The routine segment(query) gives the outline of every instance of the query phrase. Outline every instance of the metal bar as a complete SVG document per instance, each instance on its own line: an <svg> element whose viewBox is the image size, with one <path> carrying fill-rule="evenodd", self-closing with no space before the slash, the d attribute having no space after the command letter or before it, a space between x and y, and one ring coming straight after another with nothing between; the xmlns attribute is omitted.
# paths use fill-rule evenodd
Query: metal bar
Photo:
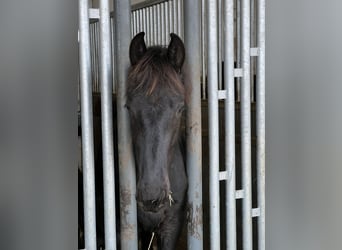
<svg viewBox="0 0 342 250"><path fill-rule="evenodd" d="M94 64L95 68L96 75L95 73L96 88L96 92L100 92L99 79L99 34L98 27L98 23L97 21L94 25L95 29L95 66Z"/></svg>
<svg viewBox="0 0 342 250"><path fill-rule="evenodd" d="M210 0L208 3L208 94L209 116L209 166L210 172L209 180L210 190L209 189L210 198L210 249L215 250L220 249L220 222L219 199L219 135L218 124L219 120L218 111L218 70L217 66L218 60L218 56L217 39L218 35L217 24L217 0Z"/></svg>
<svg viewBox="0 0 342 250"><path fill-rule="evenodd" d="M152 6L153 12L153 29L154 45L158 45L158 27L157 10L157 6L155 5Z"/></svg>
<svg viewBox="0 0 342 250"><path fill-rule="evenodd" d="M257 159L256 161L257 169L258 197L258 205L260 209L260 215L258 219L258 250L265 250L265 0L258 0L258 6L257 35L259 51L259 55L257 59L257 78L256 99L257 139Z"/></svg>
<svg viewBox="0 0 342 250"><path fill-rule="evenodd" d="M184 28L185 37L184 37L186 52L186 78L185 83L191 85L186 89L191 89L189 96L189 101L187 107L187 122L186 126L187 144L187 161L188 185L188 206L189 210L188 217L188 250L199 250L203 249L203 223L202 200L202 164L201 109L201 90L199 85L201 78L201 11L201 2L197 0L187 0L184 4L185 17Z"/></svg>
<svg viewBox="0 0 342 250"><path fill-rule="evenodd" d="M236 4L236 35L237 43L236 41L237 46L236 51L236 66L237 68L241 68L241 0L235 0L237 1ZM236 85L237 90L237 101L240 102L241 98L241 79L238 79L236 80L237 86Z"/></svg>
<svg viewBox="0 0 342 250"><path fill-rule="evenodd" d="M169 2L165 2L165 45L169 44L168 43L170 31L170 25L169 10L170 12L169 6Z"/></svg>
<svg viewBox="0 0 342 250"><path fill-rule="evenodd" d="M201 13L202 18L201 20L202 26L201 30L202 36L202 40L201 38L202 44L202 99L205 100L206 98L206 72L207 74L206 67L206 51L207 38L206 33L207 35L206 26L206 21L207 23L206 16L206 0L202 0L202 15Z"/></svg>
<svg viewBox="0 0 342 250"><path fill-rule="evenodd" d="M161 39L161 43L162 45L166 45L166 38L165 27L166 29L165 24L165 3L161 3L161 10L160 8L161 14L161 35L160 33Z"/></svg>
<svg viewBox="0 0 342 250"><path fill-rule="evenodd" d="M80 51L79 55L80 65L80 79L81 101L81 114L82 136L82 151L83 173L84 205L84 222L85 244L85 248L88 250L96 250L96 225L95 202L94 154L93 133L92 101L91 66L89 23L89 11L88 0L79 0L79 47Z"/></svg>
<svg viewBox="0 0 342 250"><path fill-rule="evenodd" d="M169 27L170 33L174 33L174 21L173 23L174 18L174 14L173 7L174 9L174 4L172 0L170 0L169 3L169 21L170 29Z"/></svg>
<svg viewBox="0 0 342 250"><path fill-rule="evenodd" d="M227 97L225 101L225 168L227 172L226 191L226 209L227 213L226 220L226 239L227 249L236 249L236 204L235 195L236 191L235 176L235 105L234 60L234 4L233 0L224 0L224 28L225 32L224 37L224 85L227 91Z"/></svg>
<svg viewBox="0 0 342 250"><path fill-rule="evenodd" d="M250 47L255 47L256 39L256 33L255 28L256 30L255 21L256 23L255 16L255 0L250 0L250 30L251 42ZM254 89L255 83L254 79L255 71L255 57L253 57L249 60L251 60L251 69L250 67L251 75L251 93L250 91L251 97L251 102L255 102L254 97L255 96Z"/></svg>
<svg viewBox="0 0 342 250"><path fill-rule="evenodd" d="M157 21L156 23L157 27L157 44L160 45L162 44L162 34L161 30L162 24L161 11L161 7L159 3L156 7L156 11Z"/></svg>
<svg viewBox="0 0 342 250"><path fill-rule="evenodd" d="M115 189L114 166L113 132L112 98L112 68L111 45L110 14L109 0L100 0L100 18L99 22L100 26L100 68L101 90L101 109L102 141L103 163L104 208L105 245L107 250L116 250L116 224L115 201Z"/></svg>
<svg viewBox="0 0 342 250"><path fill-rule="evenodd" d="M182 10L183 8L183 1L181 0L175 0L178 2L177 7L178 7L177 11L178 15L178 22L177 24L178 28L177 28L179 36L183 38L184 37L183 32L182 26L183 22Z"/></svg>
<svg viewBox="0 0 342 250"><path fill-rule="evenodd" d="M147 29L146 40L147 46L151 45L151 32L152 34L151 28L150 13L150 8L146 8L146 15L147 25Z"/></svg>
<svg viewBox="0 0 342 250"><path fill-rule="evenodd" d="M218 0L218 52L219 50L218 57L218 89L221 90L222 90L223 86L222 79L222 53L223 49L222 38L222 0Z"/></svg>
<svg viewBox="0 0 342 250"><path fill-rule="evenodd" d="M138 246L137 226L136 195L136 180L134 158L133 154L129 118L128 113L125 107L126 99L127 73L129 65L129 45L131 40L130 33L131 26L130 25L130 1L124 0L114 0L115 7L114 9L115 13L116 35L117 47L116 51L117 79L117 109L118 143L119 165L120 191L120 222L121 230L120 234L121 238L121 250L136 250Z"/></svg>
<svg viewBox="0 0 342 250"><path fill-rule="evenodd" d="M178 26L178 14L177 9L178 11L178 4L177 0L173 0L173 6L174 20L173 18L174 24L173 22L174 28L174 34L175 32L178 36L179 35Z"/></svg>
<svg viewBox="0 0 342 250"><path fill-rule="evenodd" d="M149 7L148 11L149 9L150 23L150 45L154 45L154 26L153 11L153 7Z"/></svg>
<svg viewBox="0 0 342 250"><path fill-rule="evenodd" d="M90 8L89 11L89 18L92 19L99 19L99 9L95 8Z"/></svg>
<svg viewBox="0 0 342 250"><path fill-rule="evenodd" d="M252 208L251 189L251 117L250 110L251 112L250 85L250 0L241 0L242 21L241 19L242 28L241 32L242 46L241 55L243 72L243 76L241 80L241 152L242 178L242 184L245 195L243 202L243 248L246 250L252 250L252 219L251 212Z"/></svg>

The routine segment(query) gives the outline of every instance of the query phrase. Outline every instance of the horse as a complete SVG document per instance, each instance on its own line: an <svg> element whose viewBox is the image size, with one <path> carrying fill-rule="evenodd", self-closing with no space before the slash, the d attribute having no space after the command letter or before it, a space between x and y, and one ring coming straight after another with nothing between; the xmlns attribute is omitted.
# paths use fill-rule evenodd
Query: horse
<svg viewBox="0 0 342 250"><path fill-rule="evenodd" d="M155 46L147 48L144 39L145 32L141 32L132 39L129 49L129 56L131 65L128 72L128 77L126 97L126 106L128 111L132 135L132 142L136 166L137 186L136 193L138 220L139 226L142 230L140 234L142 249L149 249L152 241L151 235L156 235L158 248L164 250L175 250L182 229L185 216L185 205L187 190L187 177L184 156L184 137L182 131L182 123L186 101L185 87L183 81L182 68L185 57L185 49L182 40L175 34L171 33L169 47Z"/></svg>

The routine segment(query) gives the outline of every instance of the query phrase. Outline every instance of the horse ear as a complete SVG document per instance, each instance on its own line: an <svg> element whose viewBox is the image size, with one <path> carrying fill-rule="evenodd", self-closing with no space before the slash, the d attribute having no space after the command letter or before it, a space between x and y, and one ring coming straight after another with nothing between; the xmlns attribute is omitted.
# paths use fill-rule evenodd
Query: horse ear
<svg viewBox="0 0 342 250"><path fill-rule="evenodd" d="M132 39L129 50L129 53L131 64L134 65L142 58L146 51L146 45L144 39L145 32L140 32Z"/></svg>
<svg viewBox="0 0 342 250"><path fill-rule="evenodd" d="M172 33L170 35L171 39L170 44L169 43L167 54L168 58L177 71L180 71L184 62L185 56L185 49L184 45L182 41L176 34Z"/></svg>

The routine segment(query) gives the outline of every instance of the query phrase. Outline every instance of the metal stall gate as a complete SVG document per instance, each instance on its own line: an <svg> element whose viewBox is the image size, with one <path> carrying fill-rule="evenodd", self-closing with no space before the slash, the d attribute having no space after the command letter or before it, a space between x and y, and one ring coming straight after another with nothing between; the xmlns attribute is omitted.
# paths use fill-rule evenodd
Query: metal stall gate
<svg viewBox="0 0 342 250"><path fill-rule="evenodd" d="M85 249L96 249L96 234L94 168L94 154L92 104L92 92L101 92L104 199L105 243L106 249L116 249L117 245L122 249L138 249L135 191L135 169L132 151L128 119L128 115L124 107L127 69L129 64L128 46L132 37L141 31L145 31L147 45L168 45L169 35L172 31L183 38L187 50L185 68L186 74L185 83L190 85L191 90L187 111L187 169L189 181L188 198L188 249L207 249L203 244L205 238L209 238L210 249L253 249L253 243L257 242L259 250L265 250L265 0L191 0L147 1L131 6L128 0L114 0L114 11L110 18L109 0L101 0L98 9L90 8L88 0L79 0L80 87L81 101L82 144L85 233ZM115 211L119 206L115 202L113 132L112 115L112 93L116 93L117 113L118 147L120 190L120 235L116 231ZM203 150L203 158L209 157L208 167L209 177L203 175L203 182L209 182L209 198L204 193L204 199L209 201L209 211L202 211L202 152L201 97L203 110L203 103L208 106L208 119L204 116L202 121L209 122L209 156ZM237 219L237 204L242 200L242 220ZM210 215L210 222L203 226L203 222L202 212ZM210 235L202 235L204 226L210 227ZM256 142L256 156L252 158L254 137ZM237 244L238 233L242 234L242 245ZM220 191L220 181L225 183L225 192ZM240 220L242 224L242 232L238 231ZM224 137L223 147L220 143L220 137ZM241 189L236 182L242 181ZM227 207L222 210L222 203ZM256 206L252 198L257 200ZM242 179L238 180L240 172Z"/></svg>

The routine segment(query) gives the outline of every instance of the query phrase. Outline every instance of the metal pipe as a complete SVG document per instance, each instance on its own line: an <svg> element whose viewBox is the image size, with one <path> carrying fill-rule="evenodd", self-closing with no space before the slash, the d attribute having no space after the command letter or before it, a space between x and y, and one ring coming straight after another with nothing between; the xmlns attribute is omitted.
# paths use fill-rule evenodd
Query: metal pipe
<svg viewBox="0 0 342 250"><path fill-rule="evenodd" d="M161 35L160 33L161 39L161 45L166 45L166 38L165 27L166 29L165 24L165 2L160 4L161 8L160 10L161 12Z"/></svg>
<svg viewBox="0 0 342 250"><path fill-rule="evenodd" d="M236 8L237 16L236 24L237 30L236 34L237 42L237 47L236 51L237 55L237 68L241 68L241 0L236 0L237 2ZM239 78L236 79L237 84L236 89L237 87L237 101L240 102L241 98L241 79Z"/></svg>
<svg viewBox="0 0 342 250"><path fill-rule="evenodd" d="M236 208L235 189L236 191L235 176L235 98L234 75L234 4L233 0L224 0L224 28L225 32L224 37L224 79L225 83L224 83L227 93L225 101L225 168L227 172L226 189L226 212L227 210L226 223L227 228L226 239L227 249L236 249Z"/></svg>
<svg viewBox="0 0 342 250"><path fill-rule="evenodd" d="M210 250L216 250L220 249L220 222L219 199L219 137L218 124L219 120L218 111L218 72L217 65L218 59L217 38L218 34L217 27L217 0L209 0L208 5L208 91L209 125L209 166L210 172L209 176L210 194Z"/></svg>
<svg viewBox="0 0 342 250"><path fill-rule="evenodd" d="M153 33L154 41L154 45L158 45L158 27L157 10L157 6L155 5L152 6L153 12Z"/></svg>
<svg viewBox="0 0 342 250"><path fill-rule="evenodd" d="M255 1L257 0L250 0L250 30L251 42L251 46L249 46L253 48L256 47L256 28L255 9ZM251 102L253 102L256 100L254 99L255 95L254 91L255 89L255 80L254 82L255 69L256 59L254 55L252 58L251 56Z"/></svg>
<svg viewBox="0 0 342 250"><path fill-rule="evenodd" d="M170 27L169 24L170 26L169 11L170 11L169 6L169 2L165 2L165 45L169 44L168 43L170 31Z"/></svg>
<svg viewBox="0 0 342 250"><path fill-rule="evenodd" d="M176 0L178 3L177 7L178 7L177 11L178 13L178 24L177 22L178 28L178 32L179 36L183 38L184 37L183 30L183 1L181 0Z"/></svg>
<svg viewBox="0 0 342 250"><path fill-rule="evenodd" d="M174 20L173 18L174 24L173 22L174 30L174 34L175 32L178 36L179 35L178 26L178 14L177 10L178 8L178 4L177 0L173 0L173 6Z"/></svg>
<svg viewBox="0 0 342 250"><path fill-rule="evenodd" d="M129 45L131 40L130 33L130 1L124 0L114 0L115 7L116 29L116 43L117 84L117 110L118 142L119 164L120 192L120 203L121 249L124 250L136 250L138 246L137 226L136 195L136 179L134 159L129 119L128 113L125 107L126 101L127 72L129 65Z"/></svg>
<svg viewBox="0 0 342 250"><path fill-rule="evenodd" d="M260 214L258 218L258 250L265 250L265 0L259 0L257 8L258 10L257 33L259 52L257 64L257 86L256 90L257 98L256 103L257 109L256 113L257 125L257 161L258 201L258 205L260 209Z"/></svg>
<svg viewBox="0 0 342 250"><path fill-rule="evenodd" d="M100 9L99 7L100 18L99 22L100 26L100 68L101 90L101 114L102 136L103 168L104 204L104 216L105 238L105 245L108 250L116 250L116 229L115 196L114 158L113 139L113 126L112 103L112 68L111 45L110 15L109 2L108 0L100 0Z"/></svg>
<svg viewBox="0 0 342 250"><path fill-rule="evenodd" d="M218 52L219 50L218 57L218 89L221 90L222 90L223 86L222 79L222 53L223 49L222 38L222 0L218 0Z"/></svg>
<svg viewBox="0 0 342 250"><path fill-rule="evenodd" d="M173 7L173 1L171 0L169 2L169 23L170 27L169 29L170 33L174 33L173 20L173 14L174 16Z"/></svg>
<svg viewBox="0 0 342 250"><path fill-rule="evenodd" d="M95 202L94 154L93 133L92 101L91 67L89 23L89 17L88 10L89 12L88 0L79 0L79 42L80 80L81 102L81 114L82 136L82 151L83 173L84 206L84 222L85 244L85 248L88 250L96 250L96 225Z"/></svg>
<svg viewBox="0 0 342 250"><path fill-rule="evenodd" d="M201 28L202 36L202 40L201 38L202 44L202 99L205 100L206 98L206 72L207 74L206 67L206 51L207 38L206 33L207 35L206 28L206 17L207 19L206 12L206 0L202 0L202 20L201 18L202 26L202 30Z"/></svg>
<svg viewBox="0 0 342 250"><path fill-rule="evenodd" d="M185 65L187 74L184 83L188 85L187 89L191 90L189 94L189 101L187 107L187 122L186 126L187 144L187 161L188 185L188 242L187 240L189 250L199 250L203 249L203 223L202 200L202 149L201 130L201 90L199 85L201 78L201 2L197 0L187 0L184 5L185 15L185 21L184 26L185 32L184 37L186 52L186 60Z"/></svg>
<svg viewBox="0 0 342 250"><path fill-rule="evenodd" d="M156 5L156 13L157 19L156 23L157 27L157 44L160 45L162 44L162 34L161 30L162 24L161 11L160 4Z"/></svg>
<svg viewBox="0 0 342 250"><path fill-rule="evenodd" d="M242 49L241 54L243 73L241 84L241 153L242 175L242 184L244 192L243 205L243 248L247 250L252 250L252 217L251 210L252 212L251 185L251 130L250 87L250 0L241 0L242 20L241 21L242 27L241 33L242 43Z"/></svg>

